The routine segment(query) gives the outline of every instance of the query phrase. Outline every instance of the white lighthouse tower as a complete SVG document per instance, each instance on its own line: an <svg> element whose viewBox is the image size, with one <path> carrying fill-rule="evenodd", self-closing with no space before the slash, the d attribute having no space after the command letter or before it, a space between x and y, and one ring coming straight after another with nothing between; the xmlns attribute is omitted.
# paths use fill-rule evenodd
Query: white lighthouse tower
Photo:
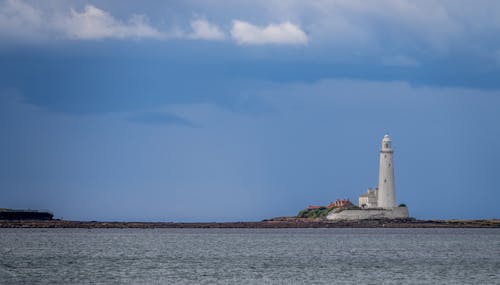
<svg viewBox="0 0 500 285"><path fill-rule="evenodd" d="M374 219L404 219L409 217L409 211L406 205L395 206L395 192L394 171L392 141L387 133L382 140L382 147L380 151L379 178L378 188L368 188L367 192L359 197L359 205L360 209L348 209L340 211L331 211L326 218L330 220L351 220Z"/></svg>
<svg viewBox="0 0 500 285"><path fill-rule="evenodd" d="M378 197L377 206L381 208L390 209L395 208L395 188L394 173L393 156L392 141L389 135L387 133L382 140L382 147L380 151L379 177L378 190Z"/></svg>

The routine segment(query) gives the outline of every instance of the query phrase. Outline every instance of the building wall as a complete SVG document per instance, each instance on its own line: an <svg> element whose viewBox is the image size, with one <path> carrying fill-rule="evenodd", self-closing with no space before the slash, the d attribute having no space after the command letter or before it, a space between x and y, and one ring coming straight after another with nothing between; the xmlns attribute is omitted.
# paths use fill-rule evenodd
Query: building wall
<svg viewBox="0 0 500 285"><path fill-rule="evenodd" d="M358 206L361 207L367 207L368 203L369 203L368 201L368 197L365 195L358 197Z"/></svg>
<svg viewBox="0 0 500 285"><path fill-rule="evenodd" d="M330 213L327 217L328 220L350 220L373 219L380 219L384 218L389 219L408 218L409 216L408 207L397 207L392 209L374 209L352 210L345 210L338 213Z"/></svg>
<svg viewBox="0 0 500 285"><path fill-rule="evenodd" d="M376 188L368 188L367 192L363 195L360 196L358 200L358 206L364 208L376 208L378 207L377 190Z"/></svg>

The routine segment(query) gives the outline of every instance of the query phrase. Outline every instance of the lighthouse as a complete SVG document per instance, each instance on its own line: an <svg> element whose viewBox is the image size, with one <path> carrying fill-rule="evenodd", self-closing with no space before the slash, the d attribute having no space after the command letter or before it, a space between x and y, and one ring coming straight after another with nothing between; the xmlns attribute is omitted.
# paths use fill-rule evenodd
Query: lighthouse
<svg viewBox="0 0 500 285"><path fill-rule="evenodd" d="M392 148L392 141L389 135L387 133L382 140L382 146L380 152L379 173L379 177L377 199L377 206L381 208L390 209L395 208L395 190L394 171L393 156L394 152Z"/></svg>
<svg viewBox="0 0 500 285"><path fill-rule="evenodd" d="M332 211L325 217L329 220L351 220L374 219L404 219L409 217L409 211L407 206L402 204L397 207L395 205L395 192L394 171L392 141L387 133L383 138L380 152L379 165L379 177L378 188L368 188L367 192L359 197L359 209L349 209L338 211Z"/></svg>

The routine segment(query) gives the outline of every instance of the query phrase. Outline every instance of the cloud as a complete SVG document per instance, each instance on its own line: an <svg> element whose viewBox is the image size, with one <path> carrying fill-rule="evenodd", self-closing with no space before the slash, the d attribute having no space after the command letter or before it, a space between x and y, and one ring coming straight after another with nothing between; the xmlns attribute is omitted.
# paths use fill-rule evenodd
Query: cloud
<svg viewBox="0 0 500 285"><path fill-rule="evenodd" d="M216 20L236 20L253 19L249 23L281 23L285 22L300 23L300 28L305 31L309 42L315 47L321 46L330 51L335 48L337 53L340 49L357 54L364 52L378 51L389 48L409 49L426 52L430 50L444 52L456 48L458 44L463 44L467 36L472 35L491 40L498 31L500 26L497 20L500 10L500 2L487 0L483 1L483 5L474 5L465 0L450 1L446 0L425 1L395 0L366 1L356 0L325 0L309 1L291 0L287 1L275 0L263 0L241 1L218 0L205 3L199 2L192 4L190 8L204 14L209 15ZM466 41L471 45L476 45L477 41ZM222 16L220 11L223 6L225 12Z"/></svg>
<svg viewBox="0 0 500 285"><path fill-rule="evenodd" d="M190 24L193 31L188 37L193 39L214 40L221 40L225 38L225 34L222 32L218 26L210 23L204 19L199 19L193 20Z"/></svg>
<svg viewBox="0 0 500 285"><path fill-rule="evenodd" d="M28 41L32 41L47 40L53 38L66 38L84 40L117 38L116 39L135 38L166 39L166 34L157 30L148 24L147 18L143 15L133 14L127 22L120 21L107 12L91 5L87 5L82 12L78 12L72 9L67 13L55 12L49 13L38 7L16 0L9 0L0 4L0 37Z"/></svg>
<svg viewBox="0 0 500 285"><path fill-rule="evenodd" d="M384 56L406 55L421 63L433 59L459 55L472 61L484 60L485 55L494 55L500 47L497 35L500 31L500 1L483 0L483 5L474 5L465 0L412 1L408 0L381 0L376 2L335 0L302 1L296 0L285 1L273 0L231 1L227 0L186 2L182 5L174 5L168 1L151 5L134 2L81 5L82 1L50 1L46 3L34 0L0 0L0 46L15 46L20 43L54 42L68 40L122 39L187 40L219 40L228 39L239 44L253 45L276 44L309 44L304 56L332 62L356 60L360 57L372 57L379 63ZM414 65L411 61L387 58L382 60L385 65ZM206 15L211 21L196 18L191 21L191 16L197 14ZM241 19L253 19L246 22ZM265 23L260 26L255 23Z"/></svg>
<svg viewBox="0 0 500 285"><path fill-rule="evenodd" d="M134 15L129 19L127 23L122 22L116 19L108 13L91 5L87 5L82 13L71 10L71 15L64 20L64 30L68 36L72 38L83 39L123 38L146 38L161 39L165 38L165 34L148 25L145 15Z"/></svg>
<svg viewBox="0 0 500 285"><path fill-rule="evenodd" d="M443 1L417 1L395 0L383 0L374 2L357 0L347 1L320 1L296 2L293 11L305 11L299 13L299 19L310 31L310 37L321 44L355 53L357 52L383 50L388 47L392 47L421 50L446 51L456 42L460 40L468 26L459 16L455 15L454 5Z"/></svg>
<svg viewBox="0 0 500 285"><path fill-rule="evenodd" d="M11 0L3 2L0 6L0 36L12 38L25 38L27 37L38 38L40 33L44 30L45 19L40 11L21 1Z"/></svg>
<svg viewBox="0 0 500 285"><path fill-rule="evenodd" d="M284 22L280 24L271 24L265 27L261 27L239 20L234 20L231 32L231 37L239 44L252 44L256 45L275 44L308 44L308 37L299 27L289 22Z"/></svg>

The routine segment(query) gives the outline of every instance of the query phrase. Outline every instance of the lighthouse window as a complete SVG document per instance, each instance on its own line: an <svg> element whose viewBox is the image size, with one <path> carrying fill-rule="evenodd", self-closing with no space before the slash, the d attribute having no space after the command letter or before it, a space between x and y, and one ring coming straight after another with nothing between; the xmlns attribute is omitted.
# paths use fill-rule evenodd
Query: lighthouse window
<svg viewBox="0 0 500 285"><path fill-rule="evenodd" d="M386 181L388 180L384 179L384 183L388 182Z"/></svg>
<svg viewBox="0 0 500 285"><path fill-rule="evenodd" d="M386 156L388 155L384 154L384 158L388 157Z"/></svg>
<svg viewBox="0 0 500 285"><path fill-rule="evenodd" d="M390 162L388 166L391 167L391 166Z"/></svg>
<svg viewBox="0 0 500 285"><path fill-rule="evenodd" d="M385 148L389 148L389 144L387 143L385 143Z"/></svg>

